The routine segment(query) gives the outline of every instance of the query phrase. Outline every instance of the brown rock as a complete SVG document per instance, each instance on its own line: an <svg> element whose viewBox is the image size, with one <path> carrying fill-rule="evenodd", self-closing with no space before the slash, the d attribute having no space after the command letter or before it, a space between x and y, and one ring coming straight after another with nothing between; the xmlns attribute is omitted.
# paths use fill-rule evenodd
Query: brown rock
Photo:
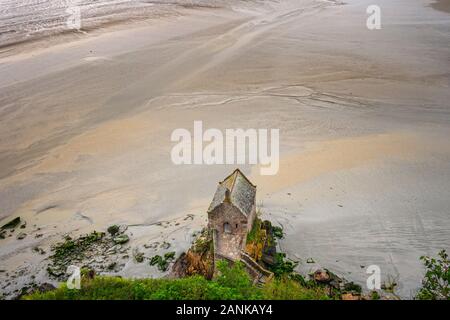
<svg viewBox="0 0 450 320"><path fill-rule="evenodd" d="M315 281L322 283L327 283L331 281L331 278L329 272L325 270L320 270L320 269L316 271L315 270L313 277Z"/></svg>
<svg viewBox="0 0 450 320"><path fill-rule="evenodd" d="M349 293L345 293L341 295L341 300L361 300L361 296L359 294Z"/></svg>

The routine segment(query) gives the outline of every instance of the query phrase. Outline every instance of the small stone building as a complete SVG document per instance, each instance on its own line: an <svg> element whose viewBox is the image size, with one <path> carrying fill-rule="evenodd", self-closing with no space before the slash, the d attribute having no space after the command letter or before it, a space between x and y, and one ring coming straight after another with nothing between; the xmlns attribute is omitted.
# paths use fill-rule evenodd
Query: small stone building
<svg viewBox="0 0 450 320"><path fill-rule="evenodd" d="M220 182L208 210L208 228L213 232L214 250L215 259L226 259L232 261L237 261L241 259L241 252L245 249L247 232L251 230L256 214L255 202L256 190L256 186L251 183L238 168L233 173Z"/></svg>

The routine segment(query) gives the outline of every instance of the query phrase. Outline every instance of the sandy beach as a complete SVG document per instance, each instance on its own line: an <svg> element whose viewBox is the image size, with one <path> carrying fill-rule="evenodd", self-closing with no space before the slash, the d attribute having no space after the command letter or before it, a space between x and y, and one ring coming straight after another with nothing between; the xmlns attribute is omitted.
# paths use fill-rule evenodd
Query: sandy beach
<svg viewBox="0 0 450 320"><path fill-rule="evenodd" d="M307 272L323 266L365 286L367 265L380 265L383 279L396 278L398 295L406 299L413 296L425 272L418 257L450 248L450 18L448 1L377 0L382 10L382 29L369 31L366 26L368 0L329 1L309 0L276 2L235 2L227 7L182 7L176 13L63 39L48 38L8 49L0 55L0 225L19 215L27 223L25 240L17 240L15 236L0 240L0 292L6 297L35 277L35 281L49 281L45 268L51 245L67 234L78 235L95 230L105 230L110 224L127 224L132 235L131 247L140 247L149 257L162 249L144 248L144 244L167 241L178 254L189 247L194 233L205 227L207 209L218 183L237 165L174 165L170 159L172 131L180 127L192 130L194 121L200 119L207 128L280 128L280 170L276 176L260 176L258 166L239 166L257 186L257 202L263 216L284 227L287 236L279 244L293 260L300 260L299 270ZM164 276L155 267L129 260L118 274L128 277ZM31 248L38 246L46 249L47 255L37 255ZM311 257L316 263L305 263Z"/></svg>

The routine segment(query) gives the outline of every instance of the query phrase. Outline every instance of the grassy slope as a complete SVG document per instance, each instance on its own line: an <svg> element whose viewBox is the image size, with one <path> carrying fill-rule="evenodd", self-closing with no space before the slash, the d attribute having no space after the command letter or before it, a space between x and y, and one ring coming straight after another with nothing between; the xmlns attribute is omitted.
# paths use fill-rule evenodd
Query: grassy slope
<svg viewBox="0 0 450 320"><path fill-rule="evenodd" d="M126 279L115 277L99 276L92 279L82 279L82 285L80 290L71 290L64 284L55 290L43 293L37 293L24 297L24 299L39 300L59 299L63 300L68 299L100 300L107 299L135 300L150 299L177 300L206 299L204 300L223 299L296 299L300 300L311 299L328 299L324 289L319 287L307 288L300 285L297 281L290 279L276 279L261 288L253 286L243 267L239 263L231 268L223 264L220 268L221 272L219 276L213 280L207 280L200 276L196 276L178 279Z"/></svg>

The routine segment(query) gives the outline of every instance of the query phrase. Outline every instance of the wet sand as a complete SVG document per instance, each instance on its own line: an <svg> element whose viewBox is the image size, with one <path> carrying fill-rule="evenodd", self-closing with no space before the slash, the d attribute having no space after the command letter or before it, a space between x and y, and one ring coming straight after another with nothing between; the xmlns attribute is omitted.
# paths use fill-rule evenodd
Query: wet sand
<svg viewBox="0 0 450 320"><path fill-rule="evenodd" d="M439 10L445 12L450 13L450 1L448 0L438 0L431 4L431 7L437 10Z"/></svg>
<svg viewBox="0 0 450 320"><path fill-rule="evenodd" d="M392 275L399 281L398 294L410 298L424 274L418 256L450 248L450 148L448 141L450 130L450 49L448 45L450 15L417 1L379 1L383 11L383 29L369 32L365 26L367 1L350 0L343 5L320 1L287 1L263 7L254 4L230 9L186 10L182 16L84 38L77 41L0 57L0 202L2 223L18 215L27 221L27 238L17 241L14 236L0 241L0 269L21 274L10 284L5 272L0 273L1 290L5 294L29 281L31 274L37 274L37 281L46 281L45 260L30 249L38 244L47 250L66 233L74 235L105 228L113 223L128 224L132 237L131 246L138 246L149 256L160 252L141 248L154 241L168 241L178 253L189 247L192 233L205 225L207 208L217 185L235 166L174 166L170 159L170 133L177 128L193 129L193 120L201 120L209 128L280 128L281 164L279 174L273 177L259 177L257 167L241 167L258 187L258 204L264 215L284 226L287 236L280 244L292 258L301 260L300 268L305 271L322 265L364 285L366 276L364 267L375 263L381 267L383 280ZM155 268L129 260L120 274L124 276L162 276ZM307 257L313 257L317 264L305 264ZM154 223L168 221L162 226Z"/></svg>

